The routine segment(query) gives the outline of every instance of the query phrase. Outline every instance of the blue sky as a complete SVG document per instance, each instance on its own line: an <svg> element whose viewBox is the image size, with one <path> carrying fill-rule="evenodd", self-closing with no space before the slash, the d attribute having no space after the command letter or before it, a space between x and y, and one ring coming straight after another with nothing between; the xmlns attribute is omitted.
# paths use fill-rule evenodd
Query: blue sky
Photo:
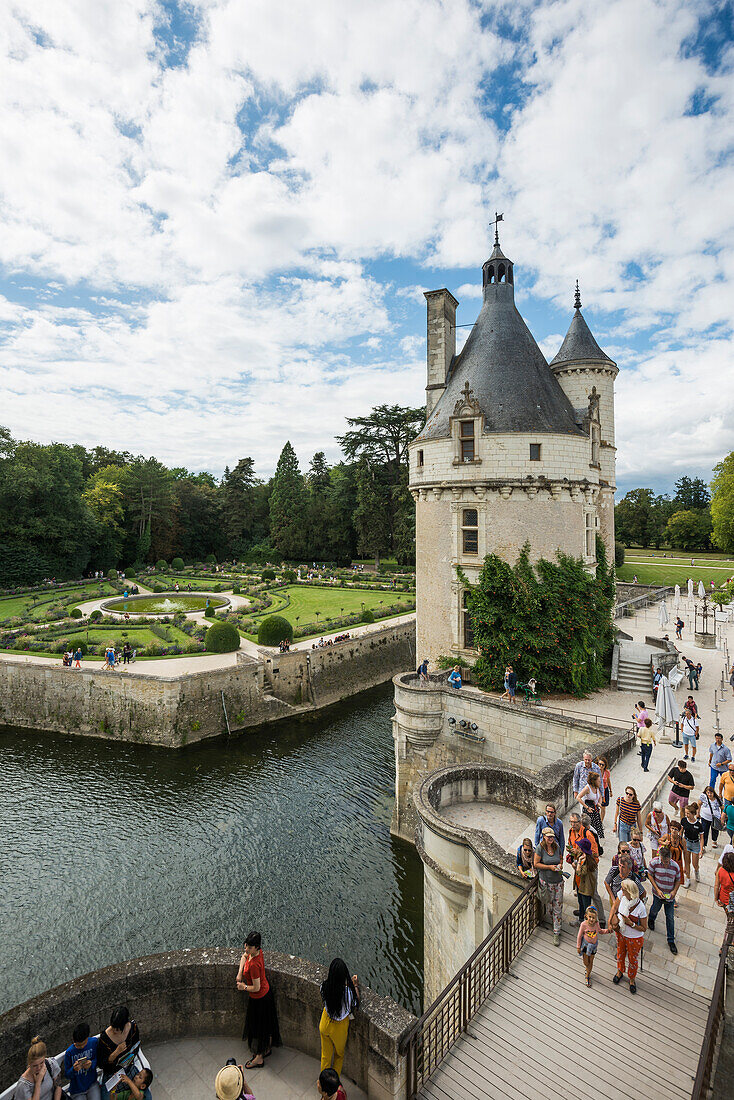
<svg viewBox="0 0 734 1100"><path fill-rule="evenodd" d="M574 280L580 279L585 315L602 347L619 363L617 430L619 488L648 484L665 491L682 474L709 478L712 465L734 447L734 202L734 58L731 4L667 0L444 0L310 0L17 0L0 14L4 78L0 95L0 367L4 424L18 437L116 446L215 474L249 453L263 476L271 473L284 440L290 437L304 466L317 449L338 460L334 436L355 416L382 402L421 404L425 379L425 289L447 285L460 300L459 324L472 324L479 307L480 267L490 248L493 211L503 211L502 244L515 263L518 305L548 358L556 352L571 317Z"/></svg>

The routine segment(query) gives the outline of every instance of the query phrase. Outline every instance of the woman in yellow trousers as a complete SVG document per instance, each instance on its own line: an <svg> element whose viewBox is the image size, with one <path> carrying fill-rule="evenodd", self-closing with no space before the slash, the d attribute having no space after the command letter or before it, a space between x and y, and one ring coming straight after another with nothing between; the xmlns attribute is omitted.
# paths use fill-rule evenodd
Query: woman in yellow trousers
<svg viewBox="0 0 734 1100"><path fill-rule="evenodd" d="M319 1026L321 1045L321 1071L332 1066L337 1074L341 1075L345 1049L347 1041L350 1015L359 1007L359 987L356 975L350 976L345 962L340 958L335 958L330 965L327 978L321 985L321 995L324 1006Z"/></svg>

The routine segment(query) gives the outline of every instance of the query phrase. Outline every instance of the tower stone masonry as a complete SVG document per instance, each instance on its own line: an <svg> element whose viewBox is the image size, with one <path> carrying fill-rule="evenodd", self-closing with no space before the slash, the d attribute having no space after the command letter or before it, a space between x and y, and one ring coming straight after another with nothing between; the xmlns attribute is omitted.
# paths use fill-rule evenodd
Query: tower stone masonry
<svg viewBox="0 0 734 1100"><path fill-rule="evenodd" d="M560 350L549 365L514 303L514 264L503 252L496 234L494 250L483 266L483 305L462 351L455 354L456 299L445 289L427 292L427 425L410 446L410 488L416 508L417 657L461 656L470 661L476 656L463 586L456 575L457 564L474 583L487 553L494 553L513 563L525 542L530 542L532 560L554 557L558 550L582 558L589 571L596 569L596 534L600 534L613 561L615 472L614 393L617 366L598 346L582 314L578 283L573 318Z"/></svg>

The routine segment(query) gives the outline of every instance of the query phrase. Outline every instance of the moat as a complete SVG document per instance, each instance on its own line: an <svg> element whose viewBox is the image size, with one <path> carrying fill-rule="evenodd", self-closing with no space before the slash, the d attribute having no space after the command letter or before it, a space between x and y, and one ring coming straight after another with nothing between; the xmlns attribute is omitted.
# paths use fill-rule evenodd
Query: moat
<svg viewBox="0 0 734 1100"><path fill-rule="evenodd" d="M208 742L179 753L73 737L61 738L0 728L0 832L3 842L0 926L3 966L0 1012L63 981L122 959L184 947L239 945L252 927L263 931L264 946L326 964L337 953L372 988L419 1012L422 987L423 927L422 865L414 849L389 836L395 773L390 719L393 712L392 685L387 683L312 723L280 722L228 742Z"/></svg>

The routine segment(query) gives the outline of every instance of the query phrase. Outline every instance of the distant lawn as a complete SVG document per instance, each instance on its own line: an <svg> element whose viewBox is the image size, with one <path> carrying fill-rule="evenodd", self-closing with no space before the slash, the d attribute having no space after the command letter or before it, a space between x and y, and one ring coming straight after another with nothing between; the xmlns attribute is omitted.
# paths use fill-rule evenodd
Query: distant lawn
<svg viewBox="0 0 734 1100"><path fill-rule="evenodd" d="M707 562L699 567L698 559L696 565L691 566L688 558L688 565L680 566L665 564L656 565L640 564L626 564L616 570L618 580L632 582L635 574L640 584L665 586L679 584L683 589L686 585L688 578L692 577L696 586L701 579L708 589L710 579L717 585L734 573L734 563L722 566L713 566Z"/></svg>
<svg viewBox="0 0 734 1100"><path fill-rule="evenodd" d="M322 588L303 585L293 585L282 589L275 590L271 594L275 599L273 606L253 617L257 623L269 615L280 614L289 620L295 628L313 625L315 634L318 635L320 623L343 615L362 612L363 607L372 611L376 618L382 617L385 608L399 602L406 603L415 602L411 593L373 591L353 588ZM285 605L284 594L290 601Z"/></svg>
<svg viewBox="0 0 734 1100"><path fill-rule="evenodd" d="M8 618L19 617L37 620L43 618L43 609L57 602L68 602L71 607L99 596L101 587L103 595L114 594L115 590L107 581L91 583L77 589L56 590L48 589L34 594L19 595L0 599L0 621ZM32 595L36 596L35 607Z"/></svg>
<svg viewBox="0 0 734 1100"><path fill-rule="evenodd" d="M697 562L701 559L720 559L725 561L732 560L731 556L719 551L697 551L687 552L679 550L660 550L648 548L644 549L636 547L627 547L625 550L626 558L638 561L657 560L666 555L668 559L674 562L689 563L692 556Z"/></svg>

